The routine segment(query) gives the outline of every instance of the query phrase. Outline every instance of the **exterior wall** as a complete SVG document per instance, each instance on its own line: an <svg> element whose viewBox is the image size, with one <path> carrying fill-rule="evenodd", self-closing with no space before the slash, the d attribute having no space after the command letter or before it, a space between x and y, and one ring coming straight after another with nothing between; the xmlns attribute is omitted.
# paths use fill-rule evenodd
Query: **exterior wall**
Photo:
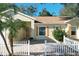
<svg viewBox="0 0 79 59"><path fill-rule="evenodd" d="M71 35L71 24L67 24L65 31L68 35Z"/></svg>
<svg viewBox="0 0 79 59"><path fill-rule="evenodd" d="M76 36L78 40L79 38L79 26L78 24L77 31L77 35Z"/></svg>
<svg viewBox="0 0 79 59"><path fill-rule="evenodd" d="M79 24L75 22L75 24L72 20L72 22L67 24L66 31L66 33L70 35L70 36L74 38L79 39ZM71 35L71 29L72 31L71 27L76 27L76 35Z"/></svg>
<svg viewBox="0 0 79 59"><path fill-rule="evenodd" d="M20 19L20 20L28 22L29 20L31 23L31 36L29 36L34 38L35 37L34 32L34 20L28 17L23 16L25 15L16 14L14 17L13 15L14 19Z"/></svg>
<svg viewBox="0 0 79 59"><path fill-rule="evenodd" d="M49 38L53 38L53 32L54 30L53 25L49 25Z"/></svg>
<svg viewBox="0 0 79 59"><path fill-rule="evenodd" d="M53 25L41 24L35 24L35 32L36 36L35 34L37 40L38 39L42 39L40 38L49 39L54 39L53 34L53 32L55 28L53 27L56 25L51 24ZM46 27L45 32L45 36L40 36L39 33L39 27ZM64 29L64 25L61 25L62 29ZM38 28L37 29L37 27L38 27ZM37 31L38 31L38 32L37 33Z"/></svg>
<svg viewBox="0 0 79 59"><path fill-rule="evenodd" d="M26 32L21 28L22 29L18 30L17 35L14 39L14 41L17 40L15 41L20 40L27 38L26 37Z"/></svg>

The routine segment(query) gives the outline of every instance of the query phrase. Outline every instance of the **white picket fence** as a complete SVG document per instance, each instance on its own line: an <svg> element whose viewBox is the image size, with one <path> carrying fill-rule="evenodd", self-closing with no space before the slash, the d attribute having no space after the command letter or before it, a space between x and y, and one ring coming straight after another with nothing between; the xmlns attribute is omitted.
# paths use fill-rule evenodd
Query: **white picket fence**
<svg viewBox="0 0 79 59"><path fill-rule="evenodd" d="M71 45L60 43L62 44L52 43L47 43L47 41L45 41L45 56L73 56L71 55L76 56L78 55L79 57L79 50L76 50L76 48L79 47L75 44L71 44ZM71 47L72 45L73 47L74 48Z"/></svg>
<svg viewBox="0 0 79 59"><path fill-rule="evenodd" d="M33 53L32 55L35 56L33 55L34 53L39 52L37 53L43 52L43 53L39 55L41 56L66 56L67 54L67 56L71 55L75 56L73 55L78 55L79 57L79 50L74 50L79 46L76 44L72 44L68 45L70 44L66 44L60 43L61 44L55 43L48 43L45 39L45 43L42 44L44 45L43 48L44 48L43 51L36 51L38 49L39 45L40 44L35 44L34 46L29 43L32 43L28 40L29 41L17 41L15 42L13 48L15 57L16 56L31 56L31 52L32 53ZM8 53L5 47L5 45L0 45L0 55L4 56L8 56ZM70 47L73 46L73 48ZM35 51L33 51L34 49ZM41 44L41 46L42 46L42 45ZM35 49L35 47L36 47L36 48ZM40 46L40 48L41 48L41 47Z"/></svg>
<svg viewBox="0 0 79 59"><path fill-rule="evenodd" d="M5 45L1 44L0 45L0 56L7 56L8 54L7 49L6 51Z"/></svg>
<svg viewBox="0 0 79 59"><path fill-rule="evenodd" d="M13 49L14 53L12 54L15 56L38 56L45 55L43 53L45 52L42 50L45 50L40 48L42 47L40 46L43 46L42 48L45 46L43 45L45 44L35 44L31 45L30 42L30 40L26 41L16 41L13 45ZM0 55L4 56L8 56L9 55L5 47L5 45L0 45ZM41 49L42 51L40 51ZM5 49L4 50L4 48L5 48ZM38 50L37 51L37 49L38 49Z"/></svg>
<svg viewBox="0 0 79 59"><path fill-rule="evenodd" d="M16 41L13 45L13 47L14 55L19 56L21 55L22 57L22 55L25 56L29 55L29 49L30 41L29 40L27 41ZM5 45L0 45L0 55L4 56L8 56L9 55L5 47Z"/></svg>
<svg viewBox="0 0 79 59"><path fill-rule="evenodd" d="M25 56L29 55L28 51L29 52L28 46L29 48L30 43L29 39L27 43L27 41L16 41L14 44L13 51L14 49L14 55L18 55L21 56L19 55L23 56L21 55ZM28 44L28 42L29 42L29 43Z"/></svg>
<svg viewBox="0 0 79 59"><path fill-rule="evenodd" d="M75 40L71 38L67 37L64 36L64 38L63 43L66 44L70 45L71 49L72 48L74 47L75 44L76 46L75 50L79 50L79 41ZM72 45L73 43L74 45Z"/></svg>

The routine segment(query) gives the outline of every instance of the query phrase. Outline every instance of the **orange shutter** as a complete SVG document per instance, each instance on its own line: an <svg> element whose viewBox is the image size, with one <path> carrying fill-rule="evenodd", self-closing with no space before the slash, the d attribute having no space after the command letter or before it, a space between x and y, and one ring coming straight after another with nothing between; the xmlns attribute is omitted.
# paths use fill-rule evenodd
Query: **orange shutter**
<svg viewBox="0 0 79 59"><path fill-rule="evenodd" d="M46 27L46 36L49 36L49 29L47 24Z"/></svg>
<svg viewBox="0 0 79 59"><path fill-rule="evenodd" d="M49 36L49 29L47 25L47 36Z"/></svg>
<svg viewBox="0 0 79 59"><path fill-rule="evenodd" d="M38 36L38 26L36 26L36 36Z"/></svg>

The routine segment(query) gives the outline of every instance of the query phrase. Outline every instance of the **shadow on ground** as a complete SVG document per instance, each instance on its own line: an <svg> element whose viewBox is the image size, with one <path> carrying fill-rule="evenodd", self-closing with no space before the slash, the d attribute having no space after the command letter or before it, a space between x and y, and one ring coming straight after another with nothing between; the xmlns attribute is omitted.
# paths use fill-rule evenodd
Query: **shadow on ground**
<svg viewBox="0 0 79 59"><path fill-rule="evenodd" d="M38 39L36 40L32 39L34 40L30 40L30 44L41 44L45 43L45 40L48 40L46 41L52 43L56 43L56 42L50 39L46 39L40 40Z"/></svg>

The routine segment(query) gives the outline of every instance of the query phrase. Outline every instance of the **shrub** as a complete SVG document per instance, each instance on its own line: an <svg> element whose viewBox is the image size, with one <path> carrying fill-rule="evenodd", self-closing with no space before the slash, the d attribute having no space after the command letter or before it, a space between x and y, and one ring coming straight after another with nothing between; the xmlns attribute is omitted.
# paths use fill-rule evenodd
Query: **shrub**
<svg viewBox="0 0 79 59"><path fill-rule="evenodd" d="M54 30L53 34L54 38L58 40L59 41L63 41L63 36L65 35L65 31L64 31L60 29L55 29L57 30Z"/></svg>

